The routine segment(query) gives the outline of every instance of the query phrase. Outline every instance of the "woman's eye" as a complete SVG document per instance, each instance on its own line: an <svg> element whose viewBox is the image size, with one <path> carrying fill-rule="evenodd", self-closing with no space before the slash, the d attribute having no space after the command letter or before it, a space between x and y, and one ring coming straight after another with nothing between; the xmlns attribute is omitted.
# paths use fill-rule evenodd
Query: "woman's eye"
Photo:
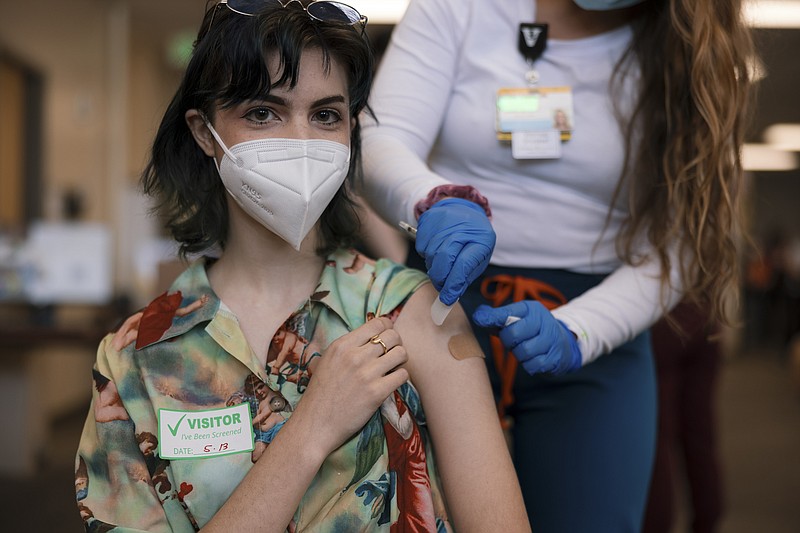
<svg viewBox="0 0 800 533"><path fill-rule="evenodd" d="M335 124L341 120L341 115L336 111L328 109L319 111L315 115L315 120L323 124L327 125L331 125Z"/></svg>
<svg viewBox="0 0 800 533"><path fill-rule="evenodd" d="M249 111L245 114L245 118L254 122L258 123L262 123L267 121L271 119L273 115L272 111L268 108L256 108Z"/></svg>

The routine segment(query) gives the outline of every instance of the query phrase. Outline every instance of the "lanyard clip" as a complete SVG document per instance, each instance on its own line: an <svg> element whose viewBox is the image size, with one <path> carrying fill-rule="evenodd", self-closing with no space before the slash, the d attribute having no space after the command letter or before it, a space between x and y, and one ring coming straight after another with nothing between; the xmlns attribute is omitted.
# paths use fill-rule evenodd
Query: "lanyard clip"
<svg viewBox="0 0 800 533"><path fill-rule="evenodd" d="M539 75L533 66L534 62L540 57L546 48L547 44L548 25L541 23L520 23L519 28L518 48L520 52L527 61L529 68L525 75L525 79L530 86L535 86L539 80Z"/></svg>

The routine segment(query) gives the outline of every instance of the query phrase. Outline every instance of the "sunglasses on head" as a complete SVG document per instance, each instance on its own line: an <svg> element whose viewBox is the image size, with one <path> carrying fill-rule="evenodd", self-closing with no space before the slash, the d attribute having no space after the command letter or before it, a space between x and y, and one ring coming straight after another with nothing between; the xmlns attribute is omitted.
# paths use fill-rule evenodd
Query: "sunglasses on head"
<svg viewBox="0 0 800 533"><path fill-rule="evenodd" d="M298 0L221 0L214 8L208 30L213 26L214 18L217 9L223 5L235 13L247 16L254 16L264 5L278 5L285 7L293 2L299 3L307 13L309 17L320 22L345 24L351 26L360 25L362 33L366 26L367 17L362 15L354 8L341 2L325 0L316 0L305 6Z"/></svg>

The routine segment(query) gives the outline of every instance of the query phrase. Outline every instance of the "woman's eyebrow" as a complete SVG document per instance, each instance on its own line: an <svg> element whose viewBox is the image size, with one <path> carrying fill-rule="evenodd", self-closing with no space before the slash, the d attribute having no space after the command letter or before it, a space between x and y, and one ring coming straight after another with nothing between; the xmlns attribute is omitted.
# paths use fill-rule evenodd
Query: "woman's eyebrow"
<svg viewBox="0 0 800 533"><path fill-rule="evenodd" d="M341 95L333 95L316 100L311 103L314 107L327 105L335 103L346 103L345 97ZM260 98L250 101L254 103L260 102L271 103L285 107L288 105L286 99L280 96L277 96L273 94L269 94Z"/></svg>
<svg viewBox="0 0 800 533"><path fill-rule="evenodd" d="M335 103L346 103L344 96L340 95L334 95L336 96L331 96L320 99L313 102L313 106L318 106L327 105Z"/></svg>
<svg viewBox="0 0 800 533"><path fill-rule="evenodd" d="M257 103L261 102L266 103L272 103L283 106L286 106L286 99L272 94L268 94L262 97L256 98L249 102L258 104Z"/></svg>

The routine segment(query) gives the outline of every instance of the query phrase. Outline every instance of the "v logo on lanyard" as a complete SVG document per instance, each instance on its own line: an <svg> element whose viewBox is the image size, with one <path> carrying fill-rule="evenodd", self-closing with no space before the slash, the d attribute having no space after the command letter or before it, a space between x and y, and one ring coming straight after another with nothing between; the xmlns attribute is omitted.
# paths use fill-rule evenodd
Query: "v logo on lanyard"
<svg viewBox="0 0 800 533"><path fill-rule="evenodd" d="M519 33L518 47L521 54L525 57L530 65L539 58L546 48L547 42L548 24L526 23L521 23Z"/></svg>

